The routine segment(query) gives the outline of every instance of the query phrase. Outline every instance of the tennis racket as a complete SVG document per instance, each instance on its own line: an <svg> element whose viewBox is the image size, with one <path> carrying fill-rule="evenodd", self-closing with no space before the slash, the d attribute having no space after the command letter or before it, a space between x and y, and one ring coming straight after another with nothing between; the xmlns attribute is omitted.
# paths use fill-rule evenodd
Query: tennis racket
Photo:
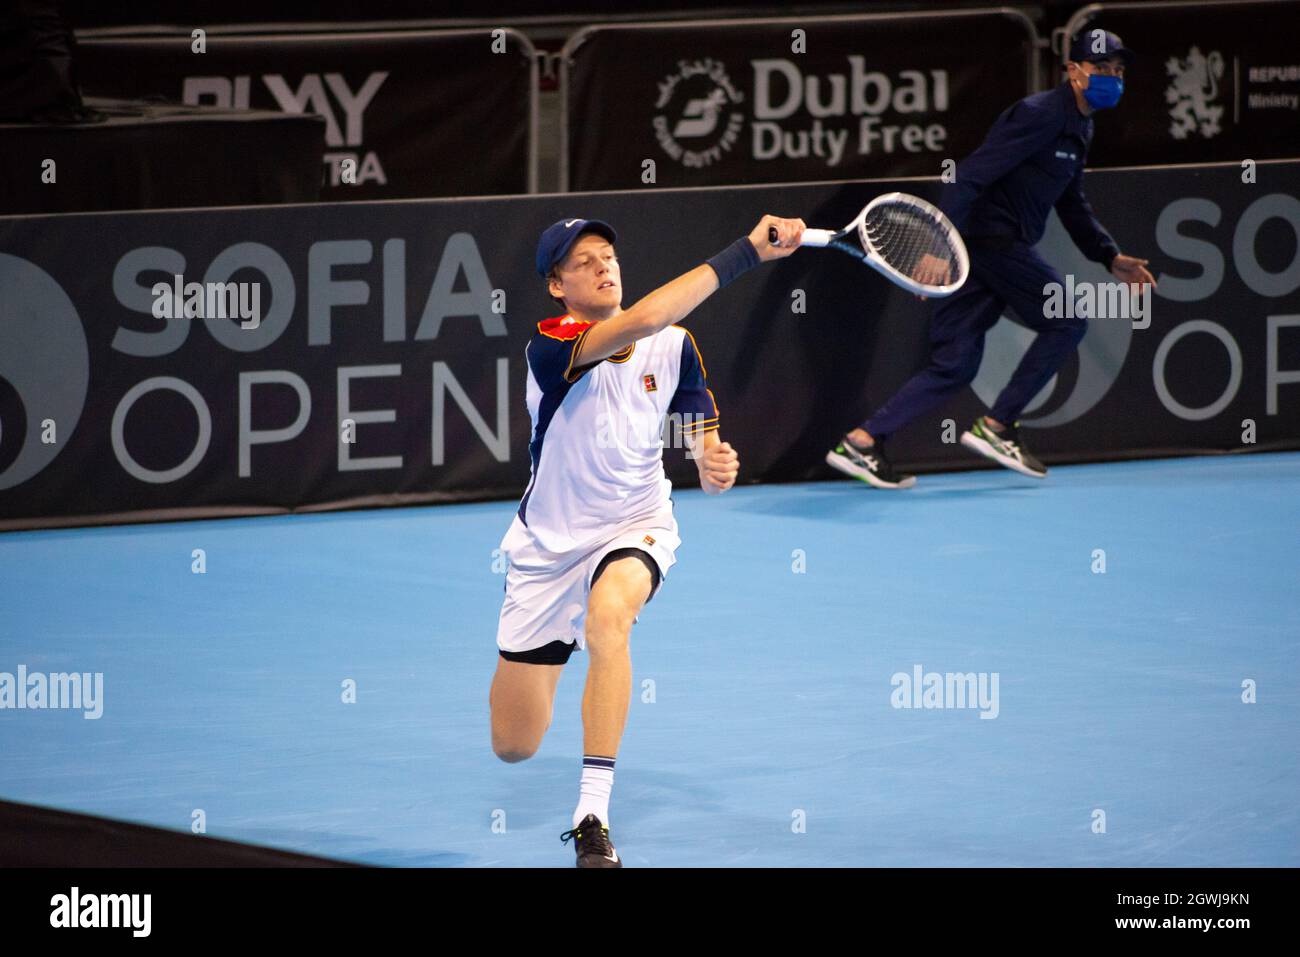
<svg viewBox="0 0 1300 957"><path fill-rule="evenodd" d="M920 296L939 298L951 295L963 286L969 273L969 258L963 241L954 226L939 209L922 199L905 193L893 192L876 197L847 225L839 231L809 228L804 230L801 245L835 248L864 261L897 285ZM769 241L776 245L777 235L774 227L769 229Z"/></svg>

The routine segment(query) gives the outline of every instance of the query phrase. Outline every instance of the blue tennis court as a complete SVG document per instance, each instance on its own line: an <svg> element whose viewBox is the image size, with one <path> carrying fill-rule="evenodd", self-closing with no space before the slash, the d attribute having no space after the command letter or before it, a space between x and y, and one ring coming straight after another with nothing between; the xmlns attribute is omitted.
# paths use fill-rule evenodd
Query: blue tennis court
<svg viewBox="0 0 1300 957"><path fill-rule="evenodd" d="M1300 454L1257 454L1054 468L1046 483L1001 470L925 476L910 492L875 492L850 481L737 488L718 499L688 490L674 496L683 542L677 565L633 632L634 693L611 803L611 831L628 866L1300 865L1300 566ZM559 843L577 794L582 748L579 706L587 657L575 654L561 681L551 731L533 760L507 766L489 748L488 697L503 579L493 554L516 506L514 502L0 534L0 671L103 673L102 716L92 720L74 708L0 711L0 797L189 831L198 811L211 835L376 865L574 866L572 849ZM921 701L894 676L973 675L985 698L938 695L939 707L894 707ZM1254 683L1256 703L1243 703L1243 682Z"/></svg>

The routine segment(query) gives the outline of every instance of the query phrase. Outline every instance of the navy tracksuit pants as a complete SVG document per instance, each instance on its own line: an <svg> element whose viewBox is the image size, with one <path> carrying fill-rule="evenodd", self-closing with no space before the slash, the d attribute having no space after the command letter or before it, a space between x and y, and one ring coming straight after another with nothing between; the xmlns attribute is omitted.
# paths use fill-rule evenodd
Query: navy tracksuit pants
<svg viewBox="0 0 1300 957"><path fill-rule="evenodd" d="M1042 389L1084 337L1087 325L1083 318L1045 318L1043 287L1049 283L1065 284L1060 274L1030 246L1019 241L995 242L968 239L971 273L963 287L955 294L935 303L929 329L930 351L928 363L860 427L882 440L962 389L974 379L980 365L985 335L1008 307L1022 324L1038 333L989 415L1006 426L1016 421L1026 405Z"/></svg>

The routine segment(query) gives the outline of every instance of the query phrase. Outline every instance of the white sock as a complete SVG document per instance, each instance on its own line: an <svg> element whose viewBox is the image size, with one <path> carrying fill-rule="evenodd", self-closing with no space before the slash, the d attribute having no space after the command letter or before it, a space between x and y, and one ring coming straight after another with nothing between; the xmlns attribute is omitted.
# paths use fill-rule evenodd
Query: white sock
<svg viewBox="0 0 1300 957"><path fill-rule="evenodd" d="M575 829L588 814L594 814L604 826L609 827L609 802L613 783L615 758L590 755L584 755L578 805L574 812L572 825Z"/></svg>

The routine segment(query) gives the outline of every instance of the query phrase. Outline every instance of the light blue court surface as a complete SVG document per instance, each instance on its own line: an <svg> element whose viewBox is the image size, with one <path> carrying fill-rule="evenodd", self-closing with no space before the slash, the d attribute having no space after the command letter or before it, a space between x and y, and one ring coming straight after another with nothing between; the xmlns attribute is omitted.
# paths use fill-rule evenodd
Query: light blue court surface
<svg viewBox="0 0 1300 957"><path fill-rule="evenodd" d="M1300 864L1300 454L1260 454L1056 468L1044 483L999 470L925 477L911 492L881 493L850 482L739 488L718 499L683 490L674 499L684 542L675 569L632 633L635 694L618 763L611 814L615 841L628 866L1021 865L1183 866ZM103 717L92 721L73 711L0 710L0 796L188 831L194 809L202 809L211 835L381 865L573 865L573 848L559 843L578 795L584 654L575 655L561 682L552 729L535 759L511 766L490 751L487 700L503 581L492 555L516 505L503 503L0 534L0 671L103 672ZM895 709L891 677L921 672L998 674L997 708ZM206 574L191 573L193 549L206 551ZM344 679L356 680L357 703L341 702ZM1256 682L1257 704L1242 703L1244 680ZM1105 834L1092 833L1096 811L1105 812Z"/></svg>

